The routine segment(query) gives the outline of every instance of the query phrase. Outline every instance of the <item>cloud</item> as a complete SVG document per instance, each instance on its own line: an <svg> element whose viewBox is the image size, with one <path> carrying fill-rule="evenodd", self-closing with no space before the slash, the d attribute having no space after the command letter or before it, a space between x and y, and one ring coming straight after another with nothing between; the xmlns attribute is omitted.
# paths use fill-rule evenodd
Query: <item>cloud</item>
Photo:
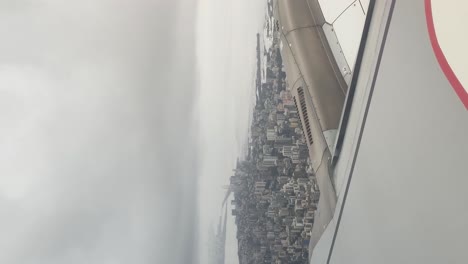
<svg viewBox="0 0 468 264"><path fill-rule="evenodd" d="M196 221L195 192L198 148L196 140L198 128L191 115L196 91L195 61L193 48L194 30L188 21L193 20L195 4L191 1L108 0L96 1L88 0L76 1L43 0L39 1L0 1L0 8L0 109L0 247L0 262L20 264L91 263L189 263L196 254L193 249Z"/></svg>

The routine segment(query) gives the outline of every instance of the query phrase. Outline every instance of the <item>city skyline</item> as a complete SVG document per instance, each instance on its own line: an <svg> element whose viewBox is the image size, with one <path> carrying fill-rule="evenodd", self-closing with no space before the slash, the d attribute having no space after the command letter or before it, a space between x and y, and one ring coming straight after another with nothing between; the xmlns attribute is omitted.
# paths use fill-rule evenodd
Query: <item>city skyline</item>
<svg viewBox="0 0 468 264"><path fill-rule="evenodd" d="M22 264L34 261L42 263L196 263L206 249L197 247L200 237L219 211L220 202L205 196L212 188L221 189L222 173L227 177L241 151L248 124L248 109L255 64L249 69L249 60L254 61L255 34L261 25L264 2L253 4L248 1L199 1L183 0L91 1L69 2L54 0L37 1L4 1L0 3L0 31L4 37L0 47L1 121L0 162L0 199L2 222L0 229L4 235L0 241L6 245L0 254L0 262ZM219 119L219 107L224 107L225 120ZM214 197L224 195L222 190L215 190ZM16 241L6 241L13 236Z"/></svg>
<svg viewBox="0 0 468 264"><path fill-rule="evenodd" d="M226 1L205 0L200 2L197 26L197 32L199 39L197 46L198 61L200 73L200 87L198 104L200 108L199 115L204 117L200 121L200 145L204 147L204 151L200 155L199 189L200 237L201 241L200 245L204 245L210 230L217 228L211 224L217 222L225 192L222 186L226 184L231 172L235 168L237 157L243 152L243 148L247 140L250 114L254 104L256 60L255 56L256 38L256 33L262 31L266 1ZM235 227L232 217L229 216L227 227L227 239L226 264L237 264L237 245L235 237ZM200 249L202 264L207 256L204 250Z"/></svg>

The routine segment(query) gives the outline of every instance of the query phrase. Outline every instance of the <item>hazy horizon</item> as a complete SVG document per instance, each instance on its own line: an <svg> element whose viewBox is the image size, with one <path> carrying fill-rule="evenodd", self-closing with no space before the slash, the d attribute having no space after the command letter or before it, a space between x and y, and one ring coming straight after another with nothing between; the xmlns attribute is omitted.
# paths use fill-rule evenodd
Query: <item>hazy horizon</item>
<svg viewBox="0 0 468 264"><path fill-rule="evenodd" d="M199 72L200 84L199 104L200 114L204 118L200 122L200 145L204 152L200 155L201 160L199 189L200 215L200 232L201 247L205 246L209 225L216 222L221 211L221 206L226 190L222 189L223 185L227 184L238 158L242 153L248 134L249 123L255 90L256 56L256 34L263 28L265 1L259 1L254 4L250 1L227 1L205 0L199 2L197 20L197 60ZM234 218L229 214L227 229L226 256L226 264L238 263ZM199 250L201 257L200 263L205 263L206 250Z"/></svg>
<svg viewBox="0 0 468 264"><path fill-rule="evenodd" d="M216 221L225 191L220 187L226 184L247 137L252 99L255 61L255 36L263 20L264 2L199 0L154 1L146 0L126 1L122 0L82 1L77 2L54 0L24 1L0 1L0 32L3 37L0 46L0 172L0 229L2 233L0 262L20 264L97 263L196 263L206 255L202 243L211 224ZM229 217L227 263L238 263L233 220Z"/></svg>

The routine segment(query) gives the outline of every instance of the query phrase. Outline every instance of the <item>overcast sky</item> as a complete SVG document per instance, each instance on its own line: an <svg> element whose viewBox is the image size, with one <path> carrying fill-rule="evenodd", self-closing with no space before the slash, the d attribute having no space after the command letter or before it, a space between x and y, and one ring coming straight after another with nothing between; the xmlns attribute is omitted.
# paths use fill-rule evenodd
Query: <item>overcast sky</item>
<svg viewBox="0 0 468 264"><path fill-rule="evenodd" d="M221 210L221 203L227 190L221 189L222 185L228 184L236 160L246 142L249 123L249 117L255 96L254 83L256 64L256 33L260 31L263 25L266 0L240 0L236 1L204 0L199 0L197 23L197 63L200 75L199 101L200 117L200 152L199 201L200 215L201 263L206 263L204 257L208 251L203 249L209 224L216 223ZM235 235L234 219L231 215L228 222L228 239L226 247L226 264L238 263L237 250L237 242Z"/></svg>
<svg viewBox="0 0 468 264"><path fill-rule="evenodd" d="M0 263L28 264L119 263L191 263L194 256L193 243L196 229L195 192L199 151L196 140L198 129L193 109L196 90L194 37L195 1L105 0L65 1L61 0L15 1L0 0L0 9L0 154Z"/></svg>
<svg viewBox="0 0 468 264"><path fill-rule="evenodd" d="M246 135L250 91L253 73L251 66L255 49L253 24L264 2L253 5L246 0L236 2L230 1L152 0L86 0L74 1L52 0L0 0L0 163L0 263L27 264L45 264L194 263L205 249L196 246L215 215L222 198L222 189Z"/></svg>

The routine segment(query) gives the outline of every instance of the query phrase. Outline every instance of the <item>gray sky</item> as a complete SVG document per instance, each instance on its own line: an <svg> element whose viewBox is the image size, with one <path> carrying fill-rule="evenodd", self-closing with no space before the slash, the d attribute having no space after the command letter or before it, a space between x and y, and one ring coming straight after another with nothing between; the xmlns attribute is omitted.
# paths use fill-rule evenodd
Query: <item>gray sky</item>
<svg viewBox="0 0 468 264"><path fill-rule="evenodd" d="M103 264L134 263L193 263L207 251L199 242L218 215L223 192L221 185L225 184L246 136L255 62L255 33L262 18L264 0L253 4L249 1L179 0L88 0L74 1L52 0L0 0L0 163L0 263L29 264L96 263ZM236 259L231 218L230 254Z"/></svg>
<svg viewBox="0 0 468 264"><path fill-rule="evenodd" d="M221 202L226 191L220 187L227 184L236 160L241 151L242 145L246 142L249 123L249 117L254 97L254 82L256 66L255 50L256 46L256 33L260 31L263 25L266 0L241 0L235 1L199 0L197 25L197 59L200 76L199 105L201 119L200 124L200 174L199 186L201 247L203 248L210 222L216 222L221 210ZM237 243L235 237L235 227L231 216L228 225L227 257L226 264L237 263ZM202 264L207 262L203 260L204 254L208 251L201 249Z"/></svg>
<svg viewBox="0 0 468 264"><path fill-rule="evenodd" d="M172 1L126 0L96 0L65 1L61 0L19 1L0 0L0 151L0 263L28 264L119 263L191 263L194 256L192 249L196 227L195 187L198 168L197 121L193 115L195 88L194 14L195 2L187 0Z"/></svg>

